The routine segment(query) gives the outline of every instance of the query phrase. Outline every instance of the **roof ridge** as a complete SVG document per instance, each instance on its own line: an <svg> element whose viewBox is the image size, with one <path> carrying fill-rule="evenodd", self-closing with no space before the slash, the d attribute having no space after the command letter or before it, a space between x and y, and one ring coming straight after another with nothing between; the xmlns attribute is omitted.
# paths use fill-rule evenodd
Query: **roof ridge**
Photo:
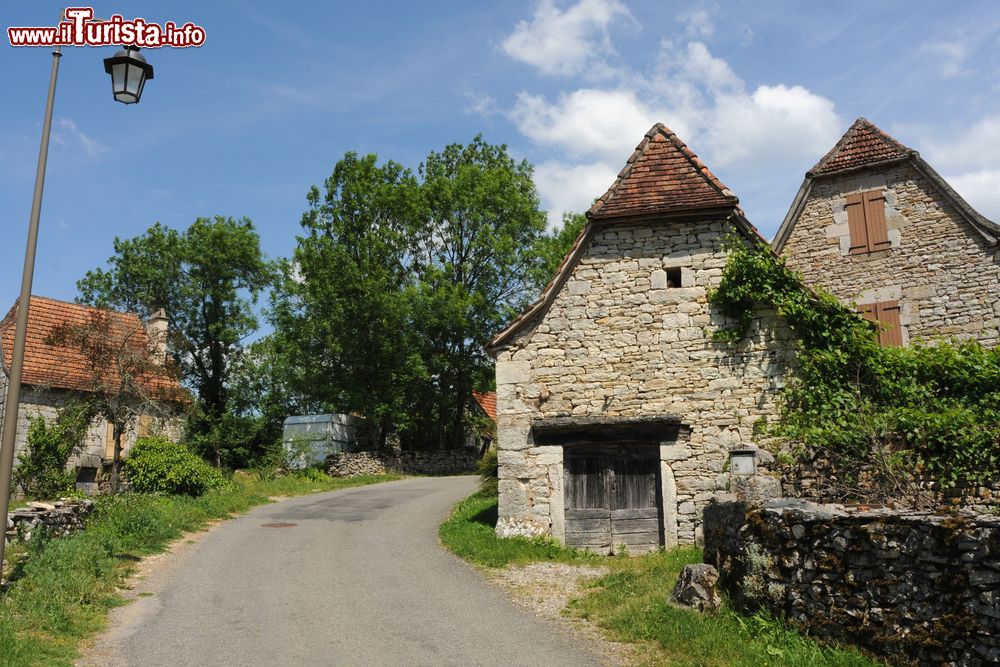
<svg viewBox="0 0 1000 667"><path fill-rule="evenodd" d="M608 190L596 200L587 213L588 217L621 217L626 215L640 213L646 215L667 210L692 210L700 208L714 208L728 206L738 206L739 200L732 190L720 181L690 147L663 123L657 122L645 134ZM635 168L646 155L658 134L660 135L681 155L692 169L714 192L717 196L714 201L708 201L701 205L691 200L692 194L688 191L684 201L671 204L665 201L628 204L622 204L620 192ZM602 213L604 209L613 205L617 203L621 209L637 208L642 210L634 211L624 210L620 212ZM643 195L633 195L633 199L638 199Z"/></svg>
<svg viewBox="0 0 1000 667"><path fill-rule="evenodd" d="M866 166L870 164L899 160L918 153L877 126L865 117L858 117L831 149L810 169L805 173L808 178ZM862 133L873 135L880 145L865 145L866 138ZM857 149L851 152L852 147Z"/></svg>

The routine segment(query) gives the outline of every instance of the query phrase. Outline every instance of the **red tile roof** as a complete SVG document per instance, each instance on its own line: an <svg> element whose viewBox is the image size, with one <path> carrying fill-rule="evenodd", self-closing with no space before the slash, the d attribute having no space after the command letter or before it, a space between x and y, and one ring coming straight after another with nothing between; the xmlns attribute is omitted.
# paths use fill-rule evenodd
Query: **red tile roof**
<svg viewBox="0 0 1000 667"><path fill-rule="evenodd" d="M833 148L808 172L808 176L817 176L894 160L903 159L915 152L881 130L864 117L857 119Z"/></svg>
<svg viewBox="0 0 1000 667"><path fill-rule="evenodd" d="M473 391L472 393L474 398L486 414L495 422L497 421L497 411L496 392L479 392Z"/></svg>
<svg viewBox="0 0 1000 667"><path fill-rule="evenodd" d="M609 190L595 202L587 214L592 220L712 208L736 208L738 199L669 128L657 122L646 134Z"/></svg>
<svg viewBox="0 0 1000 667"><path fill-rule="evenodd" d="M149 350L149 341L144 323L137 315L106 310L32 295L30 303L22 380L22 384L88 392L93 386L94 366L90 363L82 350L74 346L57 345L51 340L61 327L87 325L97 312L110 317L109 330L113 336L126 340L137 349ZM18 307L16 303L0 322L1 369L8 375L12 359L16 315ZM154 396L184 400L179 383L165 373L149 373L142 382Z"/></svg>

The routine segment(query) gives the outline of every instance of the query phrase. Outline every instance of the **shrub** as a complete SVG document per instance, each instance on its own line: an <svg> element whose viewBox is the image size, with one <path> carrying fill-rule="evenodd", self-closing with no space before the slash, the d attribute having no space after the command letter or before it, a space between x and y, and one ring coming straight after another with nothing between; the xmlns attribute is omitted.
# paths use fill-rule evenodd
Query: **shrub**
<svg viewBox="0 0 1000 667"><path fill-rule="evenodd" d="M72 490L75 482L75 473L66 471L67 463L74 450L79 446L86 423L80 411L71 408L63 411L58 418L50 422L40 416L30 418L26 447L19 457L19 463L13 474L13 482L26 496L36 498L53 498Z"/></svg>
<svg viewBox="0 0 1000 667"><path fill-rule="evenodd" d="M498 454L496 449L491 449L482 457L478 463L477 469L481 482L481 489L484 494L498 495Z"/></svg>
<svg viewBox="0 0 1000 667"><path fill-rule="evenodd" d="M221 473L210 466L184 446L159 437L140 438L132 448L123 462L125 475L133 491L141 493L158 493L172 495L182 494L196 497L211 489L223 486L226 482Z"/></svg>

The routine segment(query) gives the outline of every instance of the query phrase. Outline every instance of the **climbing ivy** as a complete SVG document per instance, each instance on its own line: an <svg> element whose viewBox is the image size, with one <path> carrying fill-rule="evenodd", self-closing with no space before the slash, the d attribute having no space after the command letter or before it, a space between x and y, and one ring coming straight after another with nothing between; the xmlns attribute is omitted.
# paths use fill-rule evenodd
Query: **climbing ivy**
<svg viewBox="0 0 1000 667"><path fill-rule="evenodd" d="M772 307L799 339L796 373L783 390L779 420L765 429L767 434L812 450L828 449L850 462L869 463L874 451L889 453L890 463L937 480L944 487L1000 480L1000 349L988 350L977 342L944 340L901 347L879 346L875 326L823 290L806 287L801 277L765 246L733 241L720 286L709 293L709 300L736 325L717 331L716 339L737 345L747 335L756 307Z"/></svg>

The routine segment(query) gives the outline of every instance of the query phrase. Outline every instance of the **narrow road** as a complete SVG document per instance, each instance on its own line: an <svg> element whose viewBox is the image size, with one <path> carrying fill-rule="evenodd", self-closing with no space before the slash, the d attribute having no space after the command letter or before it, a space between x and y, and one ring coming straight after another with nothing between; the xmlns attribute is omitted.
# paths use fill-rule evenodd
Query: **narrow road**
<svg viewBox="0 0 1000 667"><path fill-rule="evenodd" d="M442 548L438 542L437 527L453 504L476 488L474 477L413 479L298 498L258 508L222 525L178 555L149 597L141 597L112 618L109 632L98 641L106 648L102 659L85 664L153 666L304 665L504 665L582 666L598 664L598 659L556 625L535 618L511 605L469 566Z"/></svg>

